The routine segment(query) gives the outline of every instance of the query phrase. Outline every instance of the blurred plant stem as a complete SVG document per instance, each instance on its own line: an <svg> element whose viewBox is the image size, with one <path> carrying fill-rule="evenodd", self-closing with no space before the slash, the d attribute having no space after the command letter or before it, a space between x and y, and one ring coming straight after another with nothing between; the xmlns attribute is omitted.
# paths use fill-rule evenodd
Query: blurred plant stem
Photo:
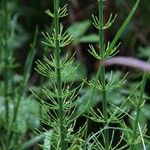
<svg viewBox="0 0 150 150"><path fill-rule="evenodd" d="M4 53L4 79L5 85L4 83L5 89L5 104L6 118L6 122L8 126L9 124L9 104L8 100L9 88L10 85L9 84L11 79L10 74L10 64L9 60L11 60L10 55L10 51L8 47L9 31L9 22L8 24L9 16L7 6L7 0L3 0L3 6L4 18L3 16L4 20L4 24L3 26L4 32L4 37L3 35L4 41L4 45L3 49Z"/></svg>

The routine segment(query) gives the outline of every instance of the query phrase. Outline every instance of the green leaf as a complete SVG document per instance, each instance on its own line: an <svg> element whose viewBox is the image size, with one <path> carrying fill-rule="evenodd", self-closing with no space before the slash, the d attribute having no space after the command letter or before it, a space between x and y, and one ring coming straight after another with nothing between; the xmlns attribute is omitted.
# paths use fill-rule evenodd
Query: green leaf
<svg viewBox="0 0 150 150"><path fill-rule="evenodd" d="M150 47L146 47L144 48L145 47L140 47L138 56L141 57L143 57L148 58L150 55Z"/></svg>
<svg viewBox="0 0 150 150"><path fill-rule="evenodd" d="M21 145L20 150L24 150L32 146L38 142L43 139L44 135L45 134L41 134L39 135L35 137L34 137L28 141Z"/></svg>
<svg viewBox="0 0 150 150"><path fill-rule="evenodd" d="M133 16L139 4L140 0L137 0L130 13L120 28L114 38L110 46L112 48L110 50L114 48L120 37L126 28Z"/></svg>
<svg viewBox="0 0 150 150"><path fill-rule="evenodd" d="M79 42L85 43L94 42L98 42L99 38L100 37L96 34L91 34L84 36L79 39Z"/></svg>
<svg viewBox="0 0 150 150"><path fill-rule="evenodd" d="M15 130L15 132L23 134L27 131L27 129L35 130L34 129L39 127L40 123L40 120L38 119L40 111L39 103L35 101L33 101L35 100L30 98L32 97L26 97L21 101L20 106L18 111L18 115L15 123L15 129L11 129L14 130ZM5 120L5 114L4 99L5 101L4 97L1 96L0 99L0 125L4 125L3 124ZM14 106L13 103L9 103L9 109L10 115L10 119L12 119L13 115L13 113L14 109L13 111Z"/></svg>
<svg viewBox="0 0 150 150"><path fill-rule="evenodd" d="M78 38L82 36L83 36L90 26L90 21L87 20L82 22L77 22L73 24L68 28L68 33L69 31L70 35L72 35L74 40L77 41L78 41Z"/></svg>
<svg viewBox="0 0 150 150"><path fill-rule="evenodd" d="M144 114L147 119L150 119L150 104L146 104L142 109L142 113Z"/></svg>

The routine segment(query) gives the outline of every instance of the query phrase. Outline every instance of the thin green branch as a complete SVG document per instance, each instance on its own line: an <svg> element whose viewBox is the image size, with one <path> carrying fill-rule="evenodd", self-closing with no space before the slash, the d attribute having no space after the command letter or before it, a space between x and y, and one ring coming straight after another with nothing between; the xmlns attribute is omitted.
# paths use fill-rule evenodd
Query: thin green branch
<svg viewBox="0 0 150 150"><path fill-rule="evenodd" d="M136 106L136 117L134 123L132 137L131 141L130 150L134 150L135 148L134 147L134 143L137 138L138 127L139 119L142 107L143 107L144 103L144 99L143 99L146 83L148 78L148 74L146 71L143 76L143 77L140 89L139 100Z"/></svg>

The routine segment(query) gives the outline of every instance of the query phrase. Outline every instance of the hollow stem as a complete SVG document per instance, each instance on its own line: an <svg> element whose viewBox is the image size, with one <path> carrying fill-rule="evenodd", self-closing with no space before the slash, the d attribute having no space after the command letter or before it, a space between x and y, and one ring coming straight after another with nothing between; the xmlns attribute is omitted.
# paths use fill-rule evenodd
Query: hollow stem
<svg viewBox="0 0 150 150"><path fill-rule="evenodd" d="M66 134L66 130L64 126L64 116L65 116L63 108L62 90L62 81L61 77L60 60L60 53L59 36L59 27L60 29L59 20L59 15L58 11L59 7L59 0L53 0L54 4L54 20L55 36L55 53L56 65L57 81L58 96L59 110L59 124L60 130L59 128L60 132L61 140L60 142L61 146L61 150L67 150Z"/></svg>
<svg viewBox="0 0 150 150"><path fill-rule="evenodd" d="M105 50L104 45L104 29L103 31L104 21L103 6L103 0L99 0L99 20L101 29L100 27L99 32L99 46L100 52L101 58ZM103 64L99 67L101 68L100 73L100 79L102 86L103 91L102 92L102 96L103 102L102 104L103 108L103 112L105 123L106 123L108 118L107 109L106 89L105 74L105 66ZM105 150L108 150L109 146L109 131L107 130L104 131L105 143L104 142L105 146ZM104 57L103 59L105 59ZM104 125L105 127L105 124Z"/></svg>

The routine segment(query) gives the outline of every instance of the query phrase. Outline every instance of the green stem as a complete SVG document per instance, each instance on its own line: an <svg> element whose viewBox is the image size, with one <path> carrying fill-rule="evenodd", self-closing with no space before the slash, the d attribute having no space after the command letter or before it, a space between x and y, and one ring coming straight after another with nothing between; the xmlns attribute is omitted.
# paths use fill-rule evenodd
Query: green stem
<svg viewBox="0 0 150 150"><path fill-rule="evenodd" d="M108 118L107 110L107 106L106 91L105 73L105 66L101 64L98 69L97 73L96 74L96 78L95 78L97 81L99 77L101 77L100 79L103 89L102 96L103 102L102 106L103 104L103 109L104 119L106 123ZM105 50L104 47L104 30L102 28L104 24L103 9L103 1L101 0L99 0L99 20L101 28L100 30L99 28L99 46L101 58ZM105 149L107 150L109 147L109 131L107 130L104 131L105 141ZM92 100L93 100L96 87L96 85L92 88L92 92L91 97L89 101L89 104L88 104L90 107ZM85 134L85 140L87 136L88 124L87 127ZM88 122L88 117L87 119L87 124ZM104 124L104 126L106 125L108 124Z"/></svg>
<svg viewBox="0 0 150 150"><path fill-rule="evenodd" d="M59 0L53 0L54 4L54 20L55 36L55 49L56 47L55 51L56 65L57 81L58 96L59 110L59 120L60 128L61 144L61 150L67 150L66 135L66 130L64 126L64 118L65 114L63 108L62 90L62 81L61 77L60 60L60 53L59 36L59 27L60 29L59 20L59 15L58 11L59 7Z"/></svg>
<svg viewBox="0 0 150 150"><path fill-rule="evenodd" d="M10 123L10 127L8 128L13 129L17 119L19 109L20 105L20 103L24 97L25 93L25 88L26 90L28 80L30 75L32 65L35 54L35 50L37 37L38 33L38 29L37 27L35 33L34 37L33 42L31 45L31 49L29 53L25 64L24 73L23 80L19 89L20 89L18 95L18 97L16 99L16 103L14 103L14 108L13 117ZM13 139L13 134L14 134L13 130L8 130L7 136L7 140L8 138L9 140L8 144L11 143L12 137Z"/></svg>
<svg viewBox="0 0 150 150"><path fill-rule="evenodd" d="M143 76L142 83L140 88L140 92L139 99L136 109L136 117L134 123L132 137L131 141L130 150L134 150L135 148L134 147L134 143L137 138L138 125L139 121L140 114L143 103L144 103L143 98L144 93L147 80L147 73L145 72Z"/></svg>
<svg viewBox="0 0 150 150"><path fill-rule="evenodd" d="M103 6L103 0L99 0L99 20L101 29L100 27L99 32L99 45L100 53L101 57L102 57L105 50L104 45L104 29L103 31L104 21ZM105 122L107 122L108 116L107 112L107 108L106 89L105 74L105 66L103 65L99 66L101 67L100 78L101 76L100 80L103 88L102 94L103 104L103 113ZM108 130L105 130L104 133L105 141L104 145L105 143L105 150L108 150L109 146L109 134ZM105 127L105 124L104 125Z"/></svg>
<svg viewBox="0 0 150 150"><path fill-rule="evenodd" d="M4 42L5 40L4 49L5 53L4 58L5 65L4 70L4 76L5 88L4 92L5 90L5 102L6 118L6 123L9 124L9 110L8 95L9 79L9 68L10 70L9 65L9 56L8 41L7 43L8 39L9 30L8 27L8 15L7 4L7 0L5 0L3 1L4 5Z"/></svg>
<svg viewBox="0 0 150 150"><path fill-rule="evenodd" d="M92 89L91 92L92 90L91 95L91 96L88 102L87 106L88 110L87 115L88 117L90 113L89 108L91 105L91 103L93 100L96 88L96 84ZM88 127L89 119L87 116L86 121L86 126L84 138L86 141L88 134ZM96 78L95 76L96 81L97 81L100 75L101 67L99 67L97 73L96 74ZM86 150L86 145L85 143L83 150Z"/></svg>

